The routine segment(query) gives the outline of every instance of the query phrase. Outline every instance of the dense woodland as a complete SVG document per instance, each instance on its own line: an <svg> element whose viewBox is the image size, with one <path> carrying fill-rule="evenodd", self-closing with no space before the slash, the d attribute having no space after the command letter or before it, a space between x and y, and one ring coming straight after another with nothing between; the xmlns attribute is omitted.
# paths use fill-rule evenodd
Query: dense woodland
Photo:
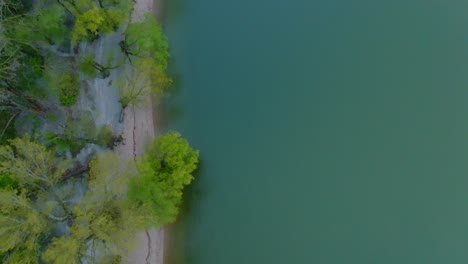
<svg viewBox="0 0 468 264"><path fill-rule="evenodd" d="M97 127L89 115L74 116L72 111L83 88L83 80L108 77L112 71L127 68L113 86L119 91L121 108L138 107L147 96L161 96L170 86L171 80L166 73L169 53L167 41L160 26L150 13L141 22L130 22L133 2L129 0L42 0L38 1L0 0L0 242L0 263L120 263L124 254L132 249L131 237L145 228L162 226L175 220L182 197L183 188L191 182L198 162L198 154L178 132L171 132L156 138L143 156L124 163L111 149L123 139L108 126ZM83 45L97 41L112 32L120 32L121 39L114 44L124 60L104 63L95 59L96 54L83 52ZM80 151L88 145L100 146L84 164L77 162ZM49 129L56 120L61 119L59 129Z"/></svg>

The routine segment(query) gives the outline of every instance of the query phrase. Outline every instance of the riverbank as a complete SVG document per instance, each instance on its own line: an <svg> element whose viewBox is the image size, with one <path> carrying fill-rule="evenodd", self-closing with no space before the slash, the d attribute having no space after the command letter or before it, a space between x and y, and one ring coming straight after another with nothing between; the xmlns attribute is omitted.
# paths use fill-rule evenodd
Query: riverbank
<svg viewBox="0 0 468 264"><path fill-rule="evenodd" d="M126 143L116 147L116 152L125 160L135 159L139 155L143 154L145 147L155 136L157 129L157 116L153 111L157 110L153 105L152 98L147 97L142 105L137 107L128 107L124 112L123 137ZM164 261L164 241L165 233L163 228L155 229L146 230L136 235L136 248L125 258L124 262L130 264L162 264ZM140 21L146 13L151 12L157 16L159 13L159 7L161 3L159 0L137 0L134 7L134 11L132 15L132 21Z"/></svg>

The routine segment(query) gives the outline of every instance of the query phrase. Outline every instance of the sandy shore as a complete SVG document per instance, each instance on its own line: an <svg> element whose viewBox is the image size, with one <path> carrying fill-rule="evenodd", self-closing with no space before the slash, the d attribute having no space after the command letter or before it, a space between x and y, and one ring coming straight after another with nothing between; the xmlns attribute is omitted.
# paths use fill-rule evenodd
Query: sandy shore
<svg viewBox="0 0 468 264"><path fill-rule="evenodd" d="M147 144L152 140L155 135L155 131L152 101L149 96L145 103L137 107L128 107L124 113L124 128L123 135L125 142L116 148L116 152L125 160L129 160L143 153ZM125 257L124 262L130 264L162 264L164 259L164 229L152 229L145 230L136 235L137 246L129 256ZM136 0L134 12L132 16L132 21L140 21L145 13L152 12L158 15L159 0Z"/></svg>

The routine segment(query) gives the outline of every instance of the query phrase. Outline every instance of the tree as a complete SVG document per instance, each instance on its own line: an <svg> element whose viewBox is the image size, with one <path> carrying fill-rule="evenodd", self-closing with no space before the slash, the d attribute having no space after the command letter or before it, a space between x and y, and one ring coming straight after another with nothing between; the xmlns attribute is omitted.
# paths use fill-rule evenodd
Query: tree
<svg viewBox="0 0 468 264"><path fill-rule="evenodd" d="M95 59L94 55L88 55L83 57L79 66L80 67L80 71L84 73L86 75L91 78L95 78L97 76L101 78L107 78L110 74L110 70L118 68L121 65L115 65L111 66L103 65L95 61Z"/></svg>
<svg viewBox="0 0 468 264"><path fill-rule="evenodd" d="M12 140L10 145L0 147L0 175L6 175L15 181L15 188L0 189L0 238L2 242L0 246L0 254L4 254L5 263L11 262L20 255L39 255L42 240L48 235L53 224L65 222L72 218L72 213L66 204L66 195L58 190L58 184L63 174L70 166L70 161L56 158L53 152L49 151L42 145L30 141L30 136L26 136Z"/></svg>
<svg viewBox="0 0 468 264"><path fill-rule="evenodd" d="M55 4L50 5L38 8L36 10L33 14L31 19L35 25L32 29L32 38L38 41L44 41L44 46L47 45L53 46L61 43L66 39L68 34L68 30L66 26L67 18L65 10L59 6L61 5Z"/></svg>
<svg viewBox="0 0 468 264"><path fill-rule="evenodd" d="M78 264L80 259L81 254L80 250L83 245L82 245L81 241L71 236L65 237L57 237L53 238L47 249L44 253L42 259L48 263L65 264Z"/></svg>
<svg viewBox="0 0 468 264"><path fill-rule="evenodd" d="M129 185L129 199L139 207L147 216L147 224L151 226L163 225L175 221L181 201L184 187L189 184L193 179L192 173L197 167L199 153L190 147L189 143L176 132L171 132L159 137L153 141L138 167L140 175L132 178Z"/></svg>
<svg viewBox="0 0 468 264"><path fill-rule="evenodd" d="M167 67L167 63L169 55L167 38L163 33L161 25L159 24L151 13L147 13L144 17L144 21L140 22L131 23L127 28L124 34L124 39L119 44L122 50L128 57L131 61L131 57L140 58L152 58L164 71Z"/></svg>
<svg viewBox="0 0 468 264"><path fill-rule="evenodd" d="M24 41L18 32L22 32L24 28L28 28L27 24L21 16L16 16L3 19L0 18L0 51L0 109L17 110L31 110L42 113L45 109L37 100L32 98L28 93L36 88L36 80L41 76L40 57L35 46Z"/></svg>
<svg viewBox="0 0 468 264"><path fill-rule="evenodd" d="M103 8L94 7L84 12L79 14L77 18L73 29L71 34L72 42L74 45L78 44L84 40L91 41L97 38L101 32L104 33L108 33L113 31L117 29L121 23L125 20L126 16L122 11L118 10L107 10Z"/></svg>
<svg viewBox="0 0 468 264"><path fill-rule="evenodd" d="M159 64L150 58L144 58L136 61L130 69L130 70L123 74L117 82L117 86L121 95L120 101L124 109L130 105L139 106L147 96L153 96L153 98L159 98L170 85L171 85L172 81Z"/></svg>
<svg viewBox="0 0 468 264"><path fill-rule="evenodd" d="M0 190L0 250L4 263L12 263L22 257L26 260L31 259L30 263L37 263L41 258L48 263L79 263L85 260L89 263L103 263L100 259L118 259L122 250L132 248L128 238L144 225L144 216L128 201L126 188L129 174L134 174L134 167L127 167L113 152L106 152L90 163L89 179L84 197L80 193L80 183L71 179L64 180L63 176L71 167L71 161L57 158L53 152L42 145L31 141L29 136L11 140L11 146L0 146L0 175L8 175L17 182Z"/></svg>
<svg viewBox="0 0 468 264"><path fill-rule="evenodd" d="M136 232L137 228L142 226L143 216L129 206L126 196L126 188L128 180L125 165L115 153L106 152L90 163L88 189L85 196L74 208L75 218L71 226L69 235L55 239L49 246L44 255L44 259L51 263L74 263L81 258L87 260L91 263L101 263L98 258L117 258L122 249L127 249L133 245L129 241L129 237Z"/></svg>

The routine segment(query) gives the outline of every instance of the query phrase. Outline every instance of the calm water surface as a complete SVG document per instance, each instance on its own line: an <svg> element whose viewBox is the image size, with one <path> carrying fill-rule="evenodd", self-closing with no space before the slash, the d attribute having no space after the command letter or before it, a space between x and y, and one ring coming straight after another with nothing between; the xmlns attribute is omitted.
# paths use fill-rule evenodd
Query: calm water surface
<svg viewBox="0 0 468 264"><path fill-rule="evenodd" d="M179 129L201 153L202 165L196 180L185 196L186 203L183 215L175 230L172 255L174 263L195 264L450 264L468 263L468 2L459 0L236 0L171 0L167 2L165 23L172 50L171 71L175 77L178 89L165 112L171 128Z"/></svg>

